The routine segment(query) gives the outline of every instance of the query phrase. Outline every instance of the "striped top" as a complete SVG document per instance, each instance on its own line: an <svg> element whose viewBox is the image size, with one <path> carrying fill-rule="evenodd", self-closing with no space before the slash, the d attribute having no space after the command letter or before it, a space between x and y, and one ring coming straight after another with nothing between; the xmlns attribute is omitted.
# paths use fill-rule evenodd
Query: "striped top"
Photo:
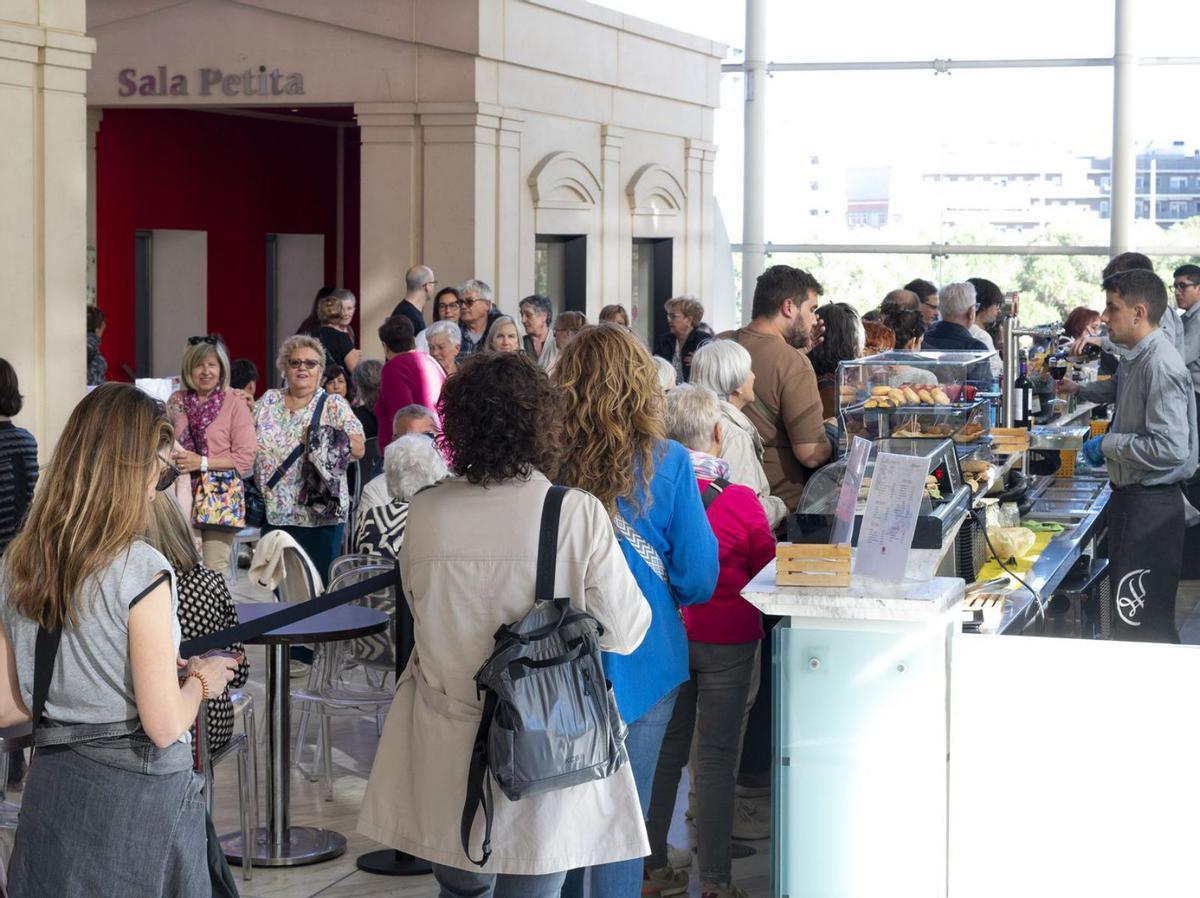
<svg viewBox="0 0 1200 898"><path fill-rule="evenodd" d="M9 419L0 419L0 556L17 531L31 500L38 476L37 447L35 439L27 430L17 427Z"/></svg>

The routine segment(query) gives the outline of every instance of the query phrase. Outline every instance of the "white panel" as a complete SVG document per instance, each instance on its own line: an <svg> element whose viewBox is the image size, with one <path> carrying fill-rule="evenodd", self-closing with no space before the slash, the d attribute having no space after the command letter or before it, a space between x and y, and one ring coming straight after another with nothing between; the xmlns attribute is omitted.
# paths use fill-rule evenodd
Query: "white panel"
<svg viewBox="0 0 1200 898"><path fill-rule="evenodd" d="M1195 847L1200 841L1200 769L1200 716L1195 713L1196 684L1200 681L1200 647L1049 638L964 636L955 643L951 690L950 895L977 898L1024 896L1156 896L1195 895Z"/></svg>
<svg viewBox="0 0 1200 898"><path fill-rule="evenodd" d="M180 374L180 362L188 337L207 334L207 235L206 231L168 230L152 230L151 301L151 374L155 377L168 377Z"/></svg>
<svg viewBox="0 0 1200 898"><path fill-rule="evenodd" d="M315 293L325 284L324 234L277 234L277 263L276 334L279 342L295 332L300 323L310 314Z"/></svg>

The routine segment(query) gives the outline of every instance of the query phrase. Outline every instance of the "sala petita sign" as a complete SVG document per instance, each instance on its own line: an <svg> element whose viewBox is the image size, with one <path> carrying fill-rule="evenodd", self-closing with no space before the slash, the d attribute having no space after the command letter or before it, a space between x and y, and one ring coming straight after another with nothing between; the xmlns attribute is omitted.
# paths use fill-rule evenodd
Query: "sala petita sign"
<svg viewBox="0 0 1200 898"><path fill-rule="evenodd" d="M141 73L135 68L122 69L118 75L118 97L143 96L176 97L221 95L230 97L239 96L289 96L304 95L303 75L299 73L283 73L277 68L269 70L261 65L254 69L247 69L241 72L227 73L215 68L201 68L195 73L194 81L189 81L187 74L170 72L167 66L158 66L154 72ZM192 88L199 88L194 94Z"/></svg>

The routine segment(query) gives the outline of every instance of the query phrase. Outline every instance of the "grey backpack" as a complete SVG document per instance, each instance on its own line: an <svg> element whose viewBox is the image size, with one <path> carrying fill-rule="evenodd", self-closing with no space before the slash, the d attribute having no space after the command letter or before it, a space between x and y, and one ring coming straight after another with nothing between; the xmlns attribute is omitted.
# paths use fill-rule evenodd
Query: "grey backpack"
<svg viewBox="0 0 1200 898"><path fill-rule="evenodd" d="M462 849L475 865L484 866L490 857L494 805L493 782L511 801L609 777L627 761L624 743L626 730L602 667L599 640L604 628L591 615L570 607L570 599L553 596L560 510L567 488L553 485L547 493L542 513L533 608L519 621L501 627L495 635L495 650L473 678L485 704L473 748L461 826ZM469 845L472 825L481 806L486 820L480 861L473 859Z"/></svg>

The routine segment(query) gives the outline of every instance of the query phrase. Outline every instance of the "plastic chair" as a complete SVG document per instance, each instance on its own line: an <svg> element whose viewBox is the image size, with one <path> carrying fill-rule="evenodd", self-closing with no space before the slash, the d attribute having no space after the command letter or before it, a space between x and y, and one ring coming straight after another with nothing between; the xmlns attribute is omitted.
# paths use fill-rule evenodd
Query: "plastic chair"
<svg viewBox="0 0 1200 898"><path fill-rule="evenodd" d="M242 544L256 543L261 537L261 529L256 527L246 527L234 534L229 560L228 568L225 574L227 581L231 584L237 581L238 571L238 559L239 549Z"/></svg>
<svg viewBox="0 0 1200 898"><path fill-rule="evenodd" d="M32 745L32 727L30 721L10 727L0 729L0 829L16 829L20 807L7 799L7 782L10 752L27 749Z"/></svg>
<svg viewBox="0 0 1200 898"><path fill-rule="evenodd" d="M294 755L299 768L310 716L315 714L320 723L312 770L307 774L311 780L323 779L326 800L332 800L332 765L331 718L335 716L358 716L374 712L377 731L381 730L383 714L392 702L394 691L386 685L387 675L395 673L395 635L393 627L385 635L318 645L308 688L292 691L292 700L304 704ZM346 556L336 560L331 568L333 574L329 586L330 591L354 584L394 569L394 564L374 556ZM396 604L395 586L367 595L357 603L394 615ZM353 682L352 677L361 670L366 683Z"/></svg>
<svg viewBox="0 0 1200 898"><path fill-rule="evenodd" d="M196 738L200 770L205 780L206 801L211 816L214 803L214 769L216 765L236 752L238 767L238 793L240 829L243 846L253 846L258 827L257 772L253 710L251 698L243 693L231 693L230 698L234 705L235 714L243 712L243 732L232 736L228 742L214 753L210 751L208 742L207 715L203 706L197 717ZM252 880L252 850L243 850L242 855L243 880Z"/></svg>
<svg viewBox="0 0 1200 898"><path fill-rule="evenodd" d="M348 473L348 479L350 486L350 506L343 536L342 553L351 553L353 549L353 539L361 502L361 497L365 484L382 470L382 459L378 446L378 438L370 438L365 441L363 457L351 463Z"/></svg>

